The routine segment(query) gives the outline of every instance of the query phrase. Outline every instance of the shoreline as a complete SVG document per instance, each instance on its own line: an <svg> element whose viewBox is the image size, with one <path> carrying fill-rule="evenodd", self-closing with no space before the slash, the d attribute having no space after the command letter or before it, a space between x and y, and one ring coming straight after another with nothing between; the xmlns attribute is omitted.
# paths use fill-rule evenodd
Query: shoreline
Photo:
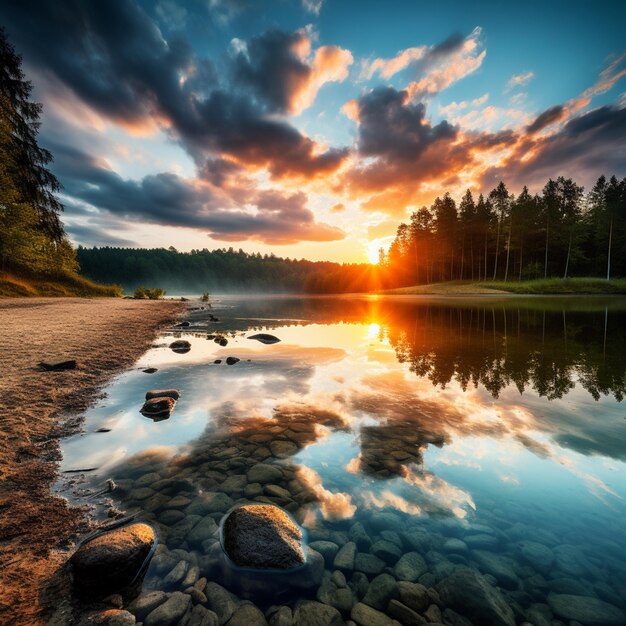
<svg viewBox="0 0 626 626"><path fill-rule="evenodd" d="M59 568L67 558L77 536L89 530L90 523L86 508L71 506L67 500L51 492L57 477L61 438L80 432L85 410L101 397L103 387L115 376L134 364L150 345L160 329L175 320L187 307L179 302L111 299L53 298L21 298L17 299L0 299L0 317L6 332L3 350L0 396L4 408L0 431L0 560L4 565L0 574L0 612L7 623L33 624L44 623L43 605L47 588L57 587ZM44 372L36 364L47 359L78 359L78 369L58 372Z"/></svg>

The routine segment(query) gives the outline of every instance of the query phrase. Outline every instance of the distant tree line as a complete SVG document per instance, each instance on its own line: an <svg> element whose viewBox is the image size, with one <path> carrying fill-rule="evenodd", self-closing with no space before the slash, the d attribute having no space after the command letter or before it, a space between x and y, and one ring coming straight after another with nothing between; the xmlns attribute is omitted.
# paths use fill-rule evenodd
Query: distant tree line
<svg viewBox="0 0 626 626"><path fill-rule="evenodd" d="M512 195L503 181L486 195L480 194L476 200L468 189L458 204L448 193L436 198L430 207L424 206L411 214L409 222L400 224L396 236L387 253L381 250L381 264L384 269L385 283L389 286L401 286L449 280L515 280L557 277L585 276L626 277L626 178L620 181L614 175L608 180L602 175L588 194L571 179L561 177L547 182L540 194L531 194L525 186L518 196Z"/></svg>
<svg viewBox="0 0 626 626"><path fill-rule="evenodd" d="M377 286L377 269L368 264L344 264L280 258L272 254L249 254L241 250L228 249L179 251L172 247L165 249L120 248L116 247L86 248L79 246L77 250L77 259L84 275L99 282L113 282L121 285L127 290L133 290L142 285L164 287L170 293L245 292L341 293L366 291Z"/></svg>
<svg viewBox="0 0 626 626"><path fill-rule="evenodd" d="M63 208L56 196L61 187L58 181L48 168L53 156L37 144L37 137L42 106L31 101L32 83L26 80L21 68L21 59L7 40L4 31L0 28L0 270L37 275L45 274L55 276L73 273L77 268L74 251L65 234L59 215Z"/></svg>

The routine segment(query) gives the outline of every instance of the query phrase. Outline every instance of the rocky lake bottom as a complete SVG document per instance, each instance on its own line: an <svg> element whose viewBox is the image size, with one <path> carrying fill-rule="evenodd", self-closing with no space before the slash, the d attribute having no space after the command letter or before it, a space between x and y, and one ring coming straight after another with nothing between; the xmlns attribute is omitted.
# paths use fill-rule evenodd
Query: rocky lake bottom
<svg viewBox="0 0 626 626"><path fill-rule="evenodd" d="M222 299L210 309L194 304L183 325L165 333L132 370L110 383L106 397L87 413L85 433L65 440L59 491L76 503L93 503L101 519L127 518L150 525L156 539L140 576L129 589L114 589L98 605L84 603L86 623L203 626L445 625L450 626L618 626L626 623L626 405L626 304L618 299L584 306L574 301L476 301L357 297L306 299ZM236 566L223 552L222 519L236 506L254 503L277 505L302 528L305 565L285 571ZM148 391L173 388L181 394L158 419L139 413ZM273 343L250 338L260 332L279 339ZM189 348L170 349L173 341L189 342Z"/></svg>

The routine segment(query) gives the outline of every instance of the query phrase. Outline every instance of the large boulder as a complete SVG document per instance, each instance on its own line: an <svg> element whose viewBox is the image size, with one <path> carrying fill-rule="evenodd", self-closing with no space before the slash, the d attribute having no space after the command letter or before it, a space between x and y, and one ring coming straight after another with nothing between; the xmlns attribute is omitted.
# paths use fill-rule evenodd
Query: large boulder
<svg viewBox="0 0 626 626"><path fill-rule="evenodd" d="M268 504L246 504L238 507L229 512L222 522L222 546L228 557L238 566L269 569L288 569L298 567L304 564L305 558L302 542L302 531L286 512L277 506Z"/></svg>
<svg viewBox="0 0 626 626"><path fill-rule="evenodd" d="M177 400L180 398L180 394L178 390L174 389L157 389L155 390L149 390L145 396L145 400L149 400L155 398L165 398L163 397L172 398L173 400Z"/></svg>
<svg viewBox="0 0 626 626"><path fill-rule="evenodd" d="M580 596L568 594L558 594L552 593L548 595L548 603L555 615L566 620L576 621L591 626L616 626L626 624L626 615L622 610L615 606L599 599L585 596Z"/></svg>
<svg viewBox="0 0 626 626"><path fill-rule="evenodd" d="M169 418L177 401L170 397L154 397L146 400L140 411L141 414L154 420L157 421L163 420Z"/></svg>
<svg viewBox="0 0 626 626"><path fill-rule="evenodd" d="M154 531L149 525L142 523L136 523L102 533L84 542L71 557L70 562L73 569L75 586L80 592L97 597L102 597L127 588L140 581L147 567L157 541Z"/></svg>
<svg viewBox="0 0 626 626"><path fill-rule="evenodd" d="M444 605L450 607L478 624L490 624L490 626L515 626L515 619L513 611L498 589L489 584L485 577L476 571L468 568L459 568L449 576L439 583L436 588Z"/></svg>
<svg viewBox="0 0 626 626"><path fill-rule="evenodd" d="M173 351L177 353L183 354L189 352L191 348L190 342L186 340L176 340L169 345L169 348Z"/></svg>

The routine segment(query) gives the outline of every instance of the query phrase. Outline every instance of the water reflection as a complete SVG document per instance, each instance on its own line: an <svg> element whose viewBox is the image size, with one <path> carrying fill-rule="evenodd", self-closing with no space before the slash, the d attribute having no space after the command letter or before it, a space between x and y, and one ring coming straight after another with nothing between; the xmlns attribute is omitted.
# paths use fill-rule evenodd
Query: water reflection
<svg viewBox="0 0 626 626"><path fill-rule="evenodd" d="M549 594L577 595L624 608L626 571L626 535L621 521L626 510L626 409L622 403L626 382L626 302L526 299L461 300L352 298L223 301L219 310L219 324L201 309L189 314L190 326L169 334L108 389L108 398L88 414L88 434L68 441L64 448L64 468L100 466L81 493L112 477L119 487L110 504L154 523L163 542L147 576L147 588L167 591L219 581L264 609L284 589L225 571L216 526L230 506L249 501L280 504L308 529L310 565L279 600L292 608L300 597L318 597L349 619L354 602L368 600L367 589L386 566L401 580L441 586L460 565L486 575L520 622L542 623L540 619L574 619ZM137 413L149 388L177 388L182 394L170 419L153 424ZM353 603L334 601L341 577L329 578L338 567L347 581ZM352 542L357 546L351 567L335 564L336 551ZM435 606L430 617L452 624L456 621L451 606ZM190 351L178 354L168 348L173 338L191 343ZM279 338L280 342L248 341L260 331ZM148 377L142 370L150 366L158 369ZM225 365L229 357L240 359L232 366Z"/></svg>

